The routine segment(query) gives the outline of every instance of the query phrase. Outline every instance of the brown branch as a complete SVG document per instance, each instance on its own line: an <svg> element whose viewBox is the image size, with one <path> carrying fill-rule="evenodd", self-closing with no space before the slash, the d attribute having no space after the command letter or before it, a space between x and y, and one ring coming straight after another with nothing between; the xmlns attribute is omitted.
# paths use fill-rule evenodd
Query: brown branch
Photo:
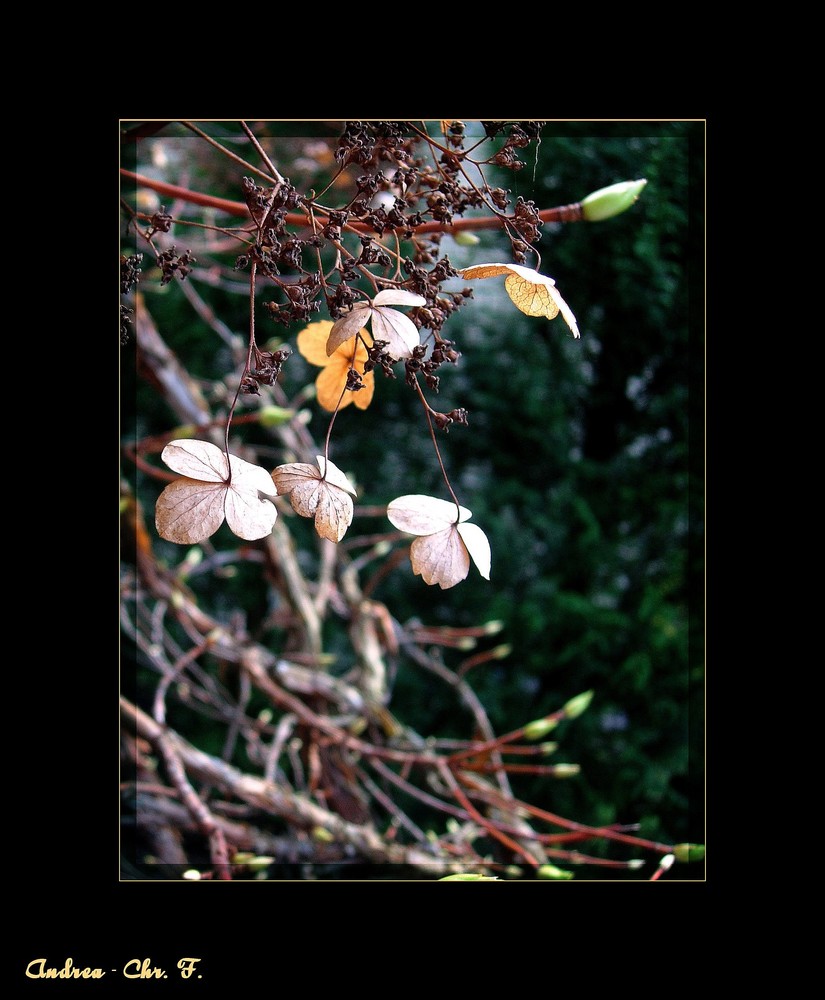
<svg viewBox="0 0 825 1000"><path fill-rule="evenodd" d="M142 732L156 747L163 758L167 773L180 794L181 799L202 833L208 840L211 859L220 880L231 880L227 845L223 833L206 805L199 797L187 778L184 761L175 740L159 726L152 736Z"/></svg>
<svg viewBox="0 0 825 1000"><path fill-rule="evenodd" d="M140 186L149 188L159 193L196 204L215 208L237 217L249 217L249 211L246 204L208 195L152 178L121 168L121 175L136 182ZM456 219L449 224L437 221L424 222L412 229L415 236L438 232L449 233L502 228L505 222L514 222L514 217L482 216ZM578 221L582 218L578 203L540 210L537 215L542 222L563 222ZM287 213L285 221L289 225L311 228L311 220L299 213ZM371 226L355 221L347 224L353 231L361 233L374 232Z"/></svg>
<svg viewBox="0 0 825 1000"><path fill-rule="evenodd" d="M121 705L124 716L141 736L160 748L165 744L173 754L190 773L250 805L277 816L296 826L308 830L318 827L326 830L336 839L353 847L364 857L372 862L409 865L429 874L441 875L447 872L460 872L463 866L435 858L418 848L387 844L371 826L351 823L308 799L257 777L243 773L235 767L197 749L177 734L161 727L137 706L121 697Z"/></svg>
<svg viewBox="0 0 825 1000"><path fill-rule="evenodd" d="M211 419L211 412L200 388L162 338L142 298L139 294L136 298L135 321L135 333L138 352L138 369L148 381L154 384L163 398L180 421L197 425L209 423Z"/></svg>

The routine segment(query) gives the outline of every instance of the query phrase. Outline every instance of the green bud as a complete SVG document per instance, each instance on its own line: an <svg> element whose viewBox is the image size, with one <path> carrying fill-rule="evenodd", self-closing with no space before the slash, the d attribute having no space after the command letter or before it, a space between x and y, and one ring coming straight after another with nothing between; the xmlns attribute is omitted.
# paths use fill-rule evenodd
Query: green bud
<svg viewBox="0 0 825 1000"><path fill-rule="evenodd" d="M367 719L358 716L349 724L348 729L349 732L356 737L361 735L366 730L368 723Z"/></svg>
<svg viewBox="0 0 825 1000"><path fill-rule="evenodd" d="M195 881L201 879L201 874L198 870L191 869L190 870L184 871L182 875L183 879Z"/></svg>
<svg viewBox="0 0 825 1000"><path fill-rule="evenodd" d="M573 763L562 763L554 766L553 769L553 775L558 778L565 778L574 777L580 774L580 765Z"/></svg>
<svg viewBox="0 0 825 1000"><path fill-rule="evenodd" d="M501 620L492 620L484 623L484 630L485 634L490 635L496 634L504 629L505 622Z"/></svg>
<svg viewBox="0 0 825 1000"><path fill-rule="evenodd" d="M195 568L202 562L204 553L200 546L195 545L188 550L178 569L178 574L182 577L187 575L189 571Z"/></svg>
<svg viewBox="0 0 825 1000"><path fill-rule="evenodd" d="M500 880L496 877L486 876L476 873L458 873L437 880L442 881L449 881L453 880L458 881L493 881Z"/></svg>
<svg viewBox="0 0 825 1000"><path fill-rule="evenodd" d="M294 415L293 410L273 405L269 405L261 408L258 412L258 422L265 427L270 427L279 426L291 420Z"/></svg>
<svg viewBox="0 0 825 1000"><path fill-rule="evenodd" d="M276 861L275 858L267 856L254 856L248 863L248 868L252 871L258 872L262 871Z"/></svg>
<svg viewBox="0 0 825 1000"><path fill-rule="evenodd" d="M324 827L318 826L312 827L311 836L314 841L324 843L329 843L334 841L334 835Z"/></svg>
<svg viewBox="0 0 825 1000"><path fill-rule="evenodd" d="M584 220L592 222L605 220L620 214L632 206L647 183L646 179L622 182L597 190L586 197L581 203Z"/></svg>
<svg viewBox="0 0 825 1000"><path fill-rule="evenodd" d="M174 438L174 439L183 438L190 438L194 436L196 432L196 427L192 424L185 424L187 425L182 425L176 428L171 432Z"/></svg>
<svg viewBox="0 0 825 1000"><path fill-rule="evenodd" d="M549 741L541 744L540 749L542 756L548 756L554 753L558 748L558 742Z"/></svg>
<svg viewBox="0 0 825 1000"><path fill-rule="evenodd" d="M456 244L463 246L474 246L479 244L480 238L474 233L467 231L459 231L454 237Z"/></svg>
<svg viewBox="0 0 825 1000"><path fill-rule="evenodd" d="M490 655L495 659L503 659L508 657L512 651L512 644L502 644L497 646L492 650Z"/></svg>
<svg viewBox="0 0 825 1000"><path fill-rule="evenodd" d="M701 844L682 843L674 846L673 854L678 862L694 862L704 860L705 856L705 846Z"/></svg>
<svg viewBox="0 0 825 1000"><path fill-rule="evenodd" d="M231 860L234 865L243 865L249 863L255 856L254 852L245 851L241 852L237 852L233 855Z"/></svg>
<svg viewBox="0 0 825 1000"><path fill-rule="evenodd" d="M537 740L541 739L558 726L558 719L548 718L542 718L528 723L524 728L524 735L527 740Z"/></svg>
<svg viewBox="0 0 825 1000"><path fill-rule="evenodd" d="M516 865L508 865L504 870L504 872L508 877L513 878L518 878L522 877L523 873L522 869Z"/></svg>
<svg viewBox="0 0 825 1000"><path fill-rule="evenodd" d="M561 869L551 864L546 864L539 867L537 871L537 877L541 879L564 880L568 880L574 878L574 873Z"/></svg>
<svg viewBox="0 0 825 1000"><path fill-rule="evenodd" d="M568 719L573 719L581 715L589 706L594 695L594 690L589 690L573 698L566 703L563 708L564 715Z"/></svg>

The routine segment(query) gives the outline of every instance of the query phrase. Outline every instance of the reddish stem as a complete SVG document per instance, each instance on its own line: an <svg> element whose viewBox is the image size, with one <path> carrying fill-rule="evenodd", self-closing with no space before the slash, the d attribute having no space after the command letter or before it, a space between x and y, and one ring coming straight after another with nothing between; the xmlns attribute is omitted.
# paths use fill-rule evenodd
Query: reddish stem
<svg viewBox="0 0 825 1000"><path fill-rule="evenodd" d="M246 204L194 191L121 168L121 175L136 182L140 186L149 188L168 197L218 209L237 217L249 217L249 211ZM449 224L436 221L423 223L413 229L416 235L438 232L456 232L499 228L503 224L500 218L484 216L480 217L456 219ZM563 222L580 221L582 216L579 202L538 211L541 222ZM309 227L311 223L303 214L289 213L285 216L288 225ZM358 232L372 232L371 227L356 221L348 224L348 228Z"/></svg>

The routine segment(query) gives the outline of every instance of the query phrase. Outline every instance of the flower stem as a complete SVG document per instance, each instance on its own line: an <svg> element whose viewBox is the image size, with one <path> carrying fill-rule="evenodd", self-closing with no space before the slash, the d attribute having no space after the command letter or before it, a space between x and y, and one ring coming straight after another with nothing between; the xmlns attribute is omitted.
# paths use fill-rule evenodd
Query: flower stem
<svg viewBox="0 0 825 1000"><path fill-rule="evenodd" d="M219 143L217 141L188 121L180 121L180 124L192 131L208 142L221 152L248 170L271 182L276 179L254 166L244 159ZM243 214L248 214L248 208Z"/></svg>
<svg viewBox="0 0 825 1000"><path fill-rule="evenodd" d="M416 374L415 379L415 388L424 407L426 416L428 423L431 437L439 464L446 484L450 494L457 508L457 521L460 519L461 513L459 502L449 480L445 466L439 448L431 415L432 410L427 402L419 383Z"/></svg>
<svg viewBox="0 0 825 1000"><path fill-rule="evenodd" d="M241 126L253 144L256 150L271 172L271 176L279 183L283 183L284 179L272 163L271 160L246 122L240 121Z"/></svg>
<svg viewBox="0 0 825 1000"><path fill-rule="evenodd" d="M225 452L227 460L227 484L231 483L231 465L229 453L229 432L234 413L244 380L250 370L253 352L256 348L255 331L255 293L256 273L257 265L253 260L250 271L250 324L249 341L245 366L241 376L227 417L224 434Z"/></svg>

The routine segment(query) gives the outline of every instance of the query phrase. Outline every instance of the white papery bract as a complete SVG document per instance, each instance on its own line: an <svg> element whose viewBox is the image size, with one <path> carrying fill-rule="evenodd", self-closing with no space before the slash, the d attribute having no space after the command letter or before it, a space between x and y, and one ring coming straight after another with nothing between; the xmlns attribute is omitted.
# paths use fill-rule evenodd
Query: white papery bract
<svg viewBox="0 0 825 1000"><path fill-rule="evenodd" d="M491 550L487 537L477 525L467 523L472 513L467 509L454 503L425 495L406 495L393 500L388 506L387 515L391 523L398 529L418 536L411 545L410 556L414 573L421 576L428 585L437 584L443 589L447 589L464 580L468 574L471 558L483 578L490 580Z"/></svg>

